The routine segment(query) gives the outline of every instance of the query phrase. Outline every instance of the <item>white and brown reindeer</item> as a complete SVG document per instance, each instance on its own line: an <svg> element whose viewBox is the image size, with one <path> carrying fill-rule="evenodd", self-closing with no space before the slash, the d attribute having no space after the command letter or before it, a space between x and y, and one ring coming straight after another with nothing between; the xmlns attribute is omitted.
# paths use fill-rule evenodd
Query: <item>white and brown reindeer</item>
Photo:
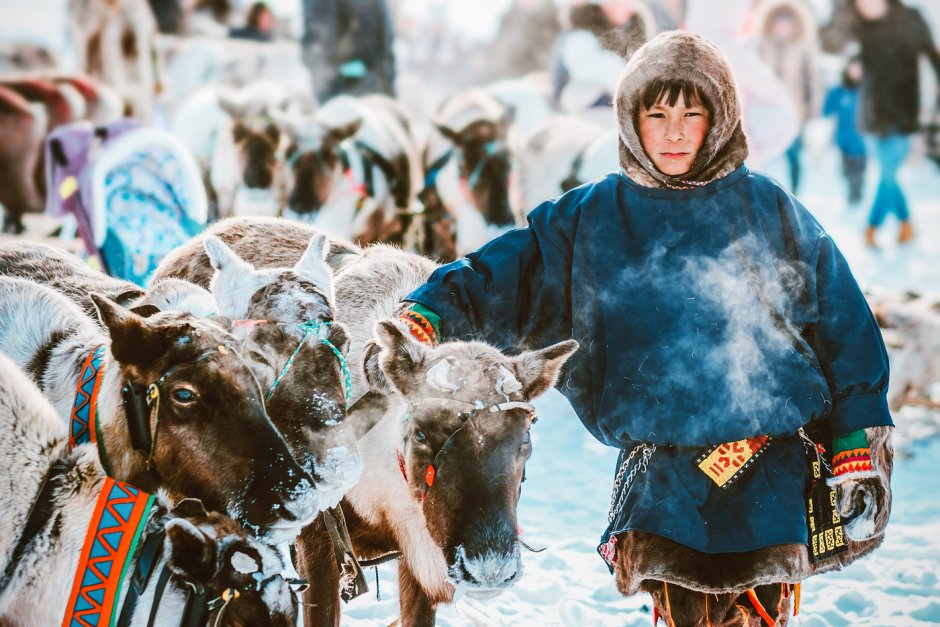
<svg viewBox="0 0 940 627"><path fill-rule="evenodd" d="M286 203L281 216L309 223L338 237L363 245L374 242L402 243L418 206L416 199L421 183L421 167L410 123L402 107L392 99L381 95L360 97L340 96L327 101L312 115L280 115L280 124L288 138L285 156Z"/></svg>
<svg viewBox="0 0 940 627"><path fill-rule="evenodd" d="M341 270L336 276L336 316L349 330L354 403L348 419L367 431L359 443L364 459L363 477L341 503L357 558L373 559L400 551L399 575L403 624L433 625L436 605L451 601L455 585L486 594L513 585L521 573L518 530L515 516L525 461L532 452L528 432L534 417L530 401L553 385L564 362L578 347L573 340L510 357L483 343L449 342L433 348L422 345L392 318L400 311L402 299L428 277L437 266L428 259L388 246L373 246L358 254L338 244L329 258ZM305 225L247 220L231 220L210 229L240 255L263 267L264 262L284 266L301 254L300 246L314 231ZM302 565L318 579L306 596L305 622L317 625L338 624L341 575L322 519L301 534ZM184 276L203 285L212 269L197 240L178 251L157 271L157 276Z"/></svg>
<svg viewBox="0 0 940 627"><path fill-rule="evenodd" d="M104 297L92 296L105 332L79 309L77 305L47 287L22 279L0 277L0 346L38 384L66 425L79 409L93 405L85 421L110 476L150 491L162 486L175 496L198 497L210 508L226 512L257 533L278 541L289 540L316 515L318 497L313 488L313 478L297 463L266 412L258 380L238 351L238 339L216 322L181 313L163 312L144 318ZM79 381L85 382L79 395Z"/></svg>
<svg viewBox="0 0 940 627"><path fill-rule="evenodd" d="M173 113L171 128L185 143L202 169L208 192L214 200L218 216L275 216L280 212L284 195L283 166L279 160L282 134L272 114L293 106L300 106L296 96L279 83L272 81L257 81L236 90L222 85L207 85L187 97Z"/></svg>
<svg viewBox="0 0 940 627"><path fill-rule="evenodd" d="M548 199L553 198L575 187L606 175L619 167L618 156L618 134L615 128L605 129L593 123L574 116L555 116L536 128L525 138L519 157L521 194L525 208L531 209Z"/></svg>
<svg viewBox="0 0 940 627"><path fill-rule="evenodd" d="M99 496L107 481L92 443L69 450L67 429L35 384L6 356L0 352L0 476L7 478L0 487L0 509L4 514L4 524L0 533L0 624L11 627L61 624L70 600L70 593ZM197 501L185 500L172 510L161 493L146 512L146 502L141 506L142 532L138 546L154 548L129 555L126 569L119 577L121 593L114 598L115 615L127 613L127 625L177 627L182 616L204 618L197 625L250 625L262 627L288 627L294 624L298 605L293 592L297 582L284 576L285 567L279 551L251 537L229 517L216 513L208 514ZM169 577L166 587L160 591L160 576L165 570ZM202 591L202 596L193 597L190 590ZM191 614L184 610L191 597Z"/></svg>
<svg viewBox="0 0 940 627"><path fill-rule="evenodd" d="M149 119L158 89L157 73L154 66L153 44L156 33L156 22L147 0L68 0L67 7L68 28L77 68L81 71L115 88L125 101L125 112L143 119Z"/></svg>
<svg viewBox="0 0 940 627"><path fill-rule="evenodd" d="M443 103L434 118L435 131L430 137L424 151L423 161L426 174L420 197L423 204L421 227L418 231L419 252L445 263L474 250L503 232L518 225L512 199L512 179L514 134L512 130L514 110L481 87L457 92Z"/></svg>
<svg viewBox="0 0 940 627"><path fill-rule="evenodd" d="M314 333L305 333L308 327L302 324L281 324L235 323L231 331L241 342L241 350L265 393L265 406L275 426L285 438L302 468L313 476L318 509L333 507L359 476L361 467L355 434L345 420L345 378L342 365L330 345L343 352L347 343L342 325L325 323L333 318L330 273L323 260L326 238L321 238L316 245L305 250L296 264L275 276L279 285L306 290L304 309L307 321L321 321L328 325ZM46 245L26 242L0 246L0 274L32 280L51 287L82 307L91 317L98 314L90 293L103 294L145 317L160 312L178 311L204 318L244 309L245 305L232 298L220 303L205 289L187 281L170 277L156 279L145 292L134 284L105 275L90 268L73 255ZM273 307L285 298L270 292L264 301ZM244 267L231 266L229 271L241 273ZM299 306L297 297L291 300L291 306ZM250 271L241 278L252 280Z"/></svg>
<svg viewBox="0 0 940 627"><path fill-rule="evenodd" d="M893 411L905 405L920 405L935 410L940 409L940 400L936 396L936 387L940 382L940 294L915 292L895 293L880 293L868 291L866 295L877 322L884 334L891 362L891 374L888 395L889 405Z"/></svg>

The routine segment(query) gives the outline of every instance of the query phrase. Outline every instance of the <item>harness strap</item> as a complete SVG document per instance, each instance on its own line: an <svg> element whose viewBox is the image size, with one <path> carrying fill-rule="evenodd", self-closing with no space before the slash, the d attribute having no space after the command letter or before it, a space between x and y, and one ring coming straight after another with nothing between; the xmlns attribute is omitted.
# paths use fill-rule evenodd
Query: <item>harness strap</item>
<svg viewBox="0 0 940 627"><path fill-rule="evenodd" d="M165 535L165 529L160 530L147 536L137 560L129 589L128 589L116 627L129 627L140 598L146 588L152 573L160 557ZM154 606L159 605L159 599L154 598Z"/></svg>
<svg viewBox="0 0 940 627"><path fill-rule="evenodd" d="M31 507L29 515L18 539L12 550L4 571L0 577L0 597L4 593L16 569L21 562L23 556L35 537L41 532L51 518L53 511L52 495L68 472L74 467L74 463L68 459L60 459L51 465L45 476L35 499Z"/></svg>
<svg viewBox="0 0 940 627"><path fill-rule="evenodd" d="M151 611L149 617L147 627L153 627L162 597L170 578L171 573L168 567L164 565L158 580L151 607Z"/></svg>
<svg viewBox="0 0 940 627"><path fill-rule="evenodd" d="M101 488L78 563L63 621L63 626L89 624L108 625L114 618L126 569L134 553L154 501L154 497L132 486L106 478Z"/></svg>
<svg viewBox="0 0 940 627"><path fill-rule="evenodd" d="M105 345L100 345L91 350L84 362L77 381L74 400L69 423L69 449L85 443L95 443L99 451L99 456L106 471L109 470L101 436L98 412L98 399L104 367Z"/></svg>
<svg viewBox="0 0 940 627"><path fill-rule="evenodd" d="M332 542L335 557L340 577L340 596L343 601L347 602L367 592L368 588L364 575L355 555L345 522L345 518L340 505L323 511L321 515Z"/></svg>
<svg viewBox="0 0 940 627"><path fill-rule="evenodd" d="M764 621L769 627L774 627L775 622L771 617L758 598L753 587L745 591L749 600L754 608Z"/></svg>

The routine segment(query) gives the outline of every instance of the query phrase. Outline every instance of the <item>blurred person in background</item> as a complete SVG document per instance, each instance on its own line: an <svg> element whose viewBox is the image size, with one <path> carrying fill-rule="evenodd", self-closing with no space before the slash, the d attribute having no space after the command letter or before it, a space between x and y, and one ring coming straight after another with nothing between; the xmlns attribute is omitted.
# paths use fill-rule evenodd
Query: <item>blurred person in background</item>
<svg viewBox="0 0 940 627"><path fill-rule="evenodd" d="M862 76L862 68L860 60L856 57L850 60L843 71L842 83L828 90L823 108L823 115L836 117L835 142L842 156L843 174L848 185L848 202L850 206L856 206L861 202L865 171L867 164L865 142L858 126L860 99L860 87Z"/></svg>
<svg viewBox="0 0 940 627"><path fill-rule="evenodd" d="M861 85L861 125L863 130L874 136L874 151L880 167L880 177L865 233L865 244L872 248L877 247L876 234L888 215L893 213L899 220L898 243L906 243L915 238L908 203L898 180L898 172L910 151L912 135L919 131L920 95L919 58L924 55L929 61L940 82L940 56L928 26L920 12L898 0L839 0L834 7L831 23L824 28L830 47L838 49L853 39L859 43L863 78Z"/></svg>
<svg viewBox="0 0 940 627"><path fill-rule="evenodd" d="M552 0L514 0L508 11L502 17L494 39L487 53L487 79L492 80L521 76L535 72L549 71L551 61L551 53L560 32L560 22L558 16L558 10Z"/></svg>
<svg viewBox="0 0 940 627"><path fill-rule="evenodd" d="M229 21L233 8L231 0L197 0L193 3L186 20L186 35L201 35L215 37L227 37L229 28Z"/></svg>
<svg viewBox="0 0 940 627"><path fill-rule="evenodd" d="M230 29L229 36L233 38L250 40L262 42L269 42L273 40L273 36L275 23L275 18L271 10L265 2L256 2L251 5L244 26Z"/></svg>
<svg viewBox="0 0 940 627"><path fill-rule="evenodd" d="M322 103L339 94L358 96L373 93L395 96L395 62L393 50L394 35L390 10L386 0L304 0L303 7L304 30L302 39L304 63L311 72L315 97Z"/></svg>
<svg viewBox="0 0 940 627"><path fill-rule="evenodd" d="M731 63L743 104L743 123L749 146L749 165L755 169L760 169L784 154L798 136L800 128L800 114L793 99L780 96L788 92L784 82L762 58L754 40L754 0L686 0L685 29L708 38L720 48Z"/></svg>
<svg viewBox="0 0 940 627"><path fill-rule="evenodd" d="M761 57L781 80L797 109L801 124L798 134L785 153L790 175L790 189L795 195L798 191L801 177L802 126L819 111L823 90L819 66L820 51L816 16L804 0L766 0L759 4L754 20L757 25Z"/></svg>
<svg viewBox="0 0 940 627"><path fill-rule="evenodd" d="M565 18L568 30L560 36L555 48L552 74L555 99L563 111L592 119L607 127L611 120L611 89L631 55L657 32L652 12L643 3L632 0L609 0L600 2L573 2Z"/></svg>

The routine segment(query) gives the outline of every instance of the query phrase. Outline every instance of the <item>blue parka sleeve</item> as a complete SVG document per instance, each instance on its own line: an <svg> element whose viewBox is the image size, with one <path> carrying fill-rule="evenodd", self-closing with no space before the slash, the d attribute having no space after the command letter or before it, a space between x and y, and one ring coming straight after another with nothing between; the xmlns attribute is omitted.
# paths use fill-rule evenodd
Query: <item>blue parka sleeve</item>
<svg viewBox="0 0 940 627"><path fill-rule="evenodd" d="M431 309L441 317L441 335L446 338L483 340L505 349L523 346L539 346L570 337L571 329L570 300L571 284L572 244L576 235L578 207L569 194L558 200L542 203L528 215L528 227L511 230L463 258L443 266L433 273L426 283L409 295L406 300L419 303Z"/></svg>
<svg viewBox="0 0 940 627"><path fill-rule="evenodd" d="M893 425L886 398L889 374L888 357L878 326L868 305L844 258L827 235L819 239L819 249L815 274L818 315L808 334L808 339L816 354L831 391L833 405L830 415L832 433L836 436L869 427Z"/></svg>

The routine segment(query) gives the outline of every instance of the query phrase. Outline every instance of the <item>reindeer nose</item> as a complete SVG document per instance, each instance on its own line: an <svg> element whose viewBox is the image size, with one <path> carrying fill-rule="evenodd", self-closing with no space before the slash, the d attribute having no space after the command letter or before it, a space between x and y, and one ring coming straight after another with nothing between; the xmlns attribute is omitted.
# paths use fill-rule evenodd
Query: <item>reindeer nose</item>
<svg viewBox="0 0 940 627"><path fill-rule="evenodd" d="M297 522L302 524L313 520L319 510L319 497L310 480L305 476L295 486L280 497L280 505L281 519L286 521Z"/></svg>

